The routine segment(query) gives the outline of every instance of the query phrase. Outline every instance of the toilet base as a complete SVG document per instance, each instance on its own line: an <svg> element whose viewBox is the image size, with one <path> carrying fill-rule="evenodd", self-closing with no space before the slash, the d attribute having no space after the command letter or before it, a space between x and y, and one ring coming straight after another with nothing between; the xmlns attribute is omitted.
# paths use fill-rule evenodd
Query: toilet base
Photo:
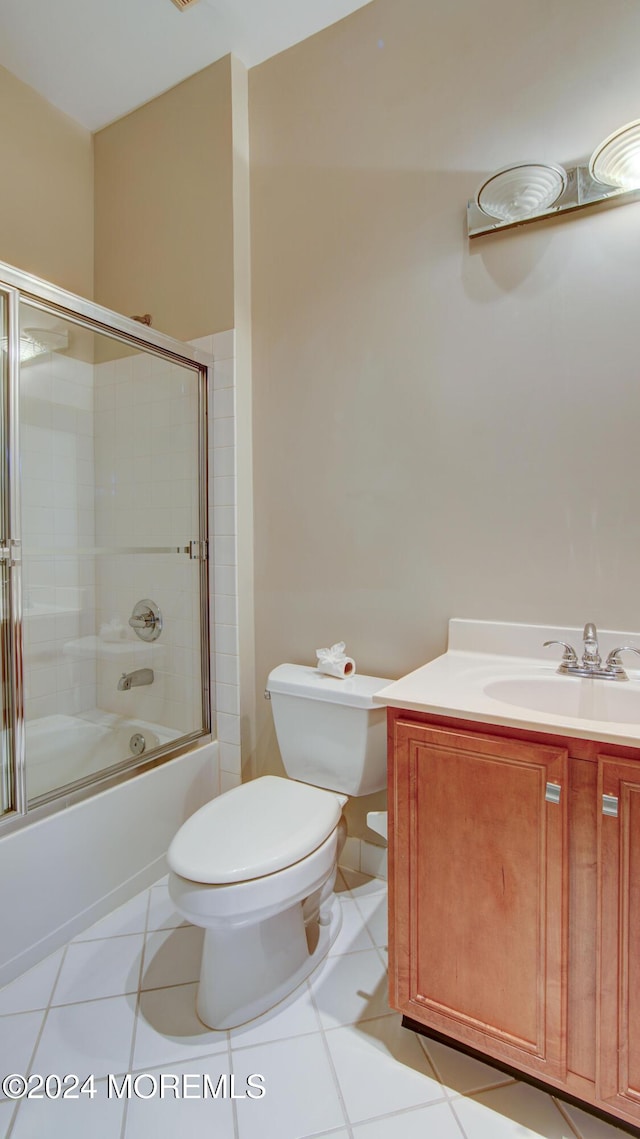
<svg viewBox="0 0 640 1139"><path fill-rule="evenodd" d="M257 923L234 929L209 928L205 930L200 981L197 1000L197 1013L201 1021L210 1028L223 1030L236 1027L263 1014L283 1000L300 985L327 955L341 927L343 910L332 891L323 901L313 920L305 919L305 909L300 901L287 910Z"/></svg>

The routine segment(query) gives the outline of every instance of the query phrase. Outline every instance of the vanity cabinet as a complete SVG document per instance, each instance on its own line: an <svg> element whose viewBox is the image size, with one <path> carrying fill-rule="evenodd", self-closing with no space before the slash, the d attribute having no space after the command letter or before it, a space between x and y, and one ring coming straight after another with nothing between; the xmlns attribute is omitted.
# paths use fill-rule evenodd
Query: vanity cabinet
<svg viewBox="0 0 640 1139"><path fill-rule="evenodd" d="M599 764L599 792L607 812L600 815L598 851L598 880L600 904L600 923L599 1030L603 1046L600 1054L599 1093L609 1109L624 1112L640 1122L640 764L626 763L602 757Z"/></svg>
<svg viewBox="0 0 640 1139"><path fill-rule="evenodd" d="M640 1124L640 752L626 748L389 708L390 1002L416 1027L488 1058L634 1125Z"/></svg>

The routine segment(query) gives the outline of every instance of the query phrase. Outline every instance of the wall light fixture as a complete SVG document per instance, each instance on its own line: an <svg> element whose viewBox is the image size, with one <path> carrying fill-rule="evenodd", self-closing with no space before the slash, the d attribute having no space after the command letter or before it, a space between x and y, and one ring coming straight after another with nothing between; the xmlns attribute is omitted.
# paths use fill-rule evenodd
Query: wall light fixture
<svg viewBox="0 0 640 1139"><path fill-rule="evenodd" d="M495 172L482 183L473 199L468 202L467 211L468 234L471 238L604 203L619 204L640 199L640 119L617 130L596 147L591 158L572 167L531 162L518 163Z"/></svg>
<svg viewBox="0 0 640 1139"><path fill-rule="evenodd" d="M51 352L56 352L67 349L69 345L69 339L68 332L63 330L28 328L22 328L19 335L19 344L20 362L22 363ZM1 343L2 351L8 352L8 337L3 337Z"/></svg>

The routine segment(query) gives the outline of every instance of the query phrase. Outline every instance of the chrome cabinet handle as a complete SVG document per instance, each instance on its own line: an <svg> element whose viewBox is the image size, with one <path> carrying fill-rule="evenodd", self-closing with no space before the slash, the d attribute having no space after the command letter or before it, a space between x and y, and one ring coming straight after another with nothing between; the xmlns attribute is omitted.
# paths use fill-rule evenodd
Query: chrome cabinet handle
<svg viewBox="0 0 640 1139"><path fill-rule="evenodd" d="M549 782L546 783L545 800L548 802L556 804L560 803L561 797L561 785Z"/></svg>

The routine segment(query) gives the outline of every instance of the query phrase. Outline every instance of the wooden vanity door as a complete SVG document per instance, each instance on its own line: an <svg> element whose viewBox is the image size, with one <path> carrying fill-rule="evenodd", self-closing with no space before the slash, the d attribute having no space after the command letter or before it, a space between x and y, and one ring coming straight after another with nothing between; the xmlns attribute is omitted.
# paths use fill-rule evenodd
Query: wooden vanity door
<svg viewBox="0 0 640 1139"><path fill-rule="evenodd" d="M640 1118L640 764L599 756L599 956L598 1094L604 1106L618 1106Z"/></svg>
<svg viewBox="0 0 640 1139"><path fill-rule="evenodd" d="M392 1002L406 1015L446 1035L532 1073L563 1078L566 1070L567 824L568 792L566 750L470 732L451 730L400 718L395 721L392 769L393 828L392 947Z"/></svg>

